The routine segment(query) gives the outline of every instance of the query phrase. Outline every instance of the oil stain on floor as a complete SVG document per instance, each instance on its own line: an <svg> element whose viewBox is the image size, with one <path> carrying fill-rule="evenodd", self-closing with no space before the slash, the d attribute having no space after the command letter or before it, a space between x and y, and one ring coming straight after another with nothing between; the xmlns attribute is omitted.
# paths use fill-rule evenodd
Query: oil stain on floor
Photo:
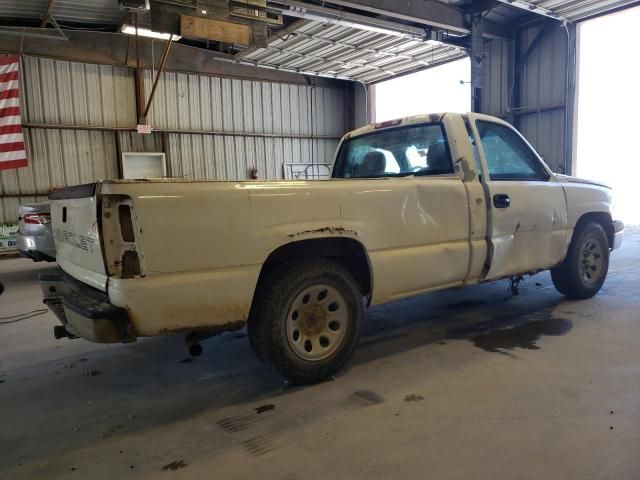
<svg viewBox="0 0 640 480"><path fill-rule="evenodd" d="M509 351L519 348L530 350L539 350L538 341L544 336L557 336L564 335L573 328L573 324L570 320L553 317L546 312L539 312L532 321L524 323L510 322L503 317L493 321L451 331L453 338L465 338L472 342L475 346L488 352L506 355L511 355Z"/></svg>
<svg viewBox="0 0 640 480"><path fill-rule="evenodd" d="M511 350L518 348L533 350L538 350L537 341L543 336L557 336L566 334L572 327L572 322L568 320L560 318L552 318L547 320L533 321L519 326L497 330L470 338L474 345L488 352L506 354L505 350Z"/></svg>
<svg viewBox="0 0 640 480"><path fill-rule="evenodd" d="M174 461L162 467L162 470L167 471L175 471L179 469L187 467L189 465L184 460L180 460L178 461Z"/></svg>

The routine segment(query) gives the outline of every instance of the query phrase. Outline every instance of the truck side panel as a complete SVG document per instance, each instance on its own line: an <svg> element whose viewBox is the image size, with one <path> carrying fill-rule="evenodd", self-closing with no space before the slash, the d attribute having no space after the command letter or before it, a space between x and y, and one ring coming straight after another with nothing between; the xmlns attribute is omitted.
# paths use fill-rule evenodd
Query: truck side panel
<svg viewBox="0 0 640 480"><path fill-rule="evenodd" d="M372 269L373 303L380 303L434 288L462 283L469 269L469 214L465 187L459 176L358 180L339 180L320 182L213 182L115 183L102 185L106 195L123 195L131 198L145 256L141 260L142 279L109 279L109 294L113 304L129 309L135 327L141 335L152 335L175 330L234 324L246 320L262 264L275 249L292 242L311 238L346 237L360 242L367 251ZM158 298L170 307L157 306Z"/></svg>

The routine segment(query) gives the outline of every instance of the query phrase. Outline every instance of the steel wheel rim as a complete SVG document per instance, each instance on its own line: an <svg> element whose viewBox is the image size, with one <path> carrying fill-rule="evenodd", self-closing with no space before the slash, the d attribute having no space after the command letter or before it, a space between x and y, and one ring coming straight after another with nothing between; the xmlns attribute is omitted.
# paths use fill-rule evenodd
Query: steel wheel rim
<svg viewBox="0 0 640 480"><path fill-rule="evenodd" d="M604 265L604 252L601 243L593 236L589 236L584 242L580 252L579 267L582 280L589 285L596 283L600 278Z"/></svg>
<svg viewBox="0 0 640 480"><path fill-rule="evenodd" d="M334 354L342 344L346 336L348 325L349 315L346 301L340 292L335 288L325 284L319 284L304 288L298 293L287 312L286 333L288 344L296 355L306 361L320 361Z"/></svg>

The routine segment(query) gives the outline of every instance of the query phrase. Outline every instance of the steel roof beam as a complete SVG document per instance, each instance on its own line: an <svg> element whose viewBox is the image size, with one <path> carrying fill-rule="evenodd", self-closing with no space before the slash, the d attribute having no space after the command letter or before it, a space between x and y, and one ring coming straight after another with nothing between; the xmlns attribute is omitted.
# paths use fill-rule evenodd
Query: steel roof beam
<svg viewBox="0 0 640 480"><path fill-rule="evenodd" d="M281 10L282 15L304 18L314 21L318 21L336 25L402 37L413 40L420 40L426 37L426 29L405 25L395 21L391 21L375 18L369 16L347 12L333 8L329 8L322 6L314 6L295 0L286 0L282 3L288 7Z"/></svg>
<svg viewBox="0 0 640 480"><path fill-rule="evenodd" d="M42 22L41 20L40 28L45 28L47 25L51 17L51 13L55 2L57 0L49 0L45 11L42 17Z"/></svg>
<svg viewBox="0 0 640 480"><path fill-rule="evenodd" d="M0 33L0 52L16 53L68 61L122 66L135 68L132 35L65 30L66 38L49 35L43 36L48 39L68 40L61 42L42 42L43 35L37 33L43 30L32 28L19 28L9 29L5 27ZM302 75L320 76L315 72L305 72L293 70L272 68L258 69L253 62L238 61L229 55L177 43L172 46L173 54L167 58L165 70L218 76L222 77L258 80L273 82L283 82L306 85L312 84L329 86L336 85L333 81L311 79ZM161 53L157 47L157 40L143 36L140 40L142 67L146 69L153 68L154 59L158 60ZM337 75L326 75L330 78L342 80L351 80ZM156 48L154 53L153 45L155 41Z"/></svg>
<svg viewBox="0 0 640 480"><path fill-rule="evenodd" d="M406 0L402 1L392 0L328 0L322 5L332 4L356 9L366 12L406 21L422 24L438 29L448 30L465 34L470 33L470 22L468 16L461 10L450 5L433 0ZM511 32L508 27L491 22L485 21L484 28L485 38L511 38ZM288 4L286 0L280 0L274 3ZM314 5L309 3L310 8Z"/></svg>

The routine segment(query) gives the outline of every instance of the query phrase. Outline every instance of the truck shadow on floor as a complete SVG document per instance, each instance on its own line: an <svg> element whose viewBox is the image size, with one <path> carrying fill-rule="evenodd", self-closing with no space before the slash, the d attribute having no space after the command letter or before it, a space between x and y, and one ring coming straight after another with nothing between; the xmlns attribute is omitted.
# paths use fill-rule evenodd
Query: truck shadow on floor
<svg viewBox="0 0 640 480"><path fill-rule="evenodd" d="M181 337L151 338L129 345L108 346L82 355L84 359L68 357L64 360L29 366L39 373L5 397L4 412L12 418L25 418L18 429L6 431L8 448L0 465L21 458L28 452L32 459L114 438L180 424L202 417L236 418L238 409L277 403L279 397L301 391L298 387L286 386L280 377L258 362L252 353L244 332L232 332L203 342L205 353L192 361L184 362L187 354ZM554 316L553 311L563 298L552 291L531 286L518 297L508 298L503 284L488 285L435 293L371 309L366 315L362 340L350 364L338 377L357 375L355 367L414 349L445 344L452 341L467 340L487 352L511 355L516 348L536 350L541 336L566 334L571 328L571 322ZM42 411L42 401L48 404L68 405L51 420L43 421L27 412ZM8 372L4 389L21 376L22 372ZM317 395L332 389L331 382L312 387ZM37 447L25 440L35 437L39 439ZM84 372L101 372L92 376Z"/></svg>
<svg viewBox="0 0 640 480"><path fill-rule="evenodd" d="M0 358L0 393L6 421L3 425L3 447L0 466L15 466L26 460L52 462L54 458L87 448L102 448L106 444L116 455L123 454L119 444L166 429L193 429L187 436L206 438L197 448L172 445L172 460L194 458L203 453L209 456L220 452L209 441L232 441L226 435L247 434L246 450L262 452L256 445L255 423L274 431L283 439L295 435L299 425L274 426L273 422L287 413L282 406L303 393L302 388L286 387L280 378L256 360L242 331L206 340L204 355L188 363L181 363L187 356L182 337L151 338L129 345L95 346L94 350L80 354L63 353L68 339L48 347L62 353L54 362L35 359L28 367L10 370ZM384 369L380 361L421 347L430 353L472 347L477 354L455 357L456 366L462 368L482 355L516 356L545 348L545 337L567 334L573 326L569 318L590 317L576 308L553 290L548 274L541 274L525 282L520 296L508 298L506 283L500 282L428 294L370 309L366 314L361 342L352 360L336 381L310 387L307 394L323 400L313 413L319 417L330 415L345 399L335 394L347 385L362 382L361 367L371 364ZM607 287L619 294L626 270L635 262L618 260L619 273L614 259L612 275L599 298L606 299ZM40 267L28 272L10 272L2 278L10 286L15 282L29 282L36 278ZM376 404L376 397L365 391L353 393L360 405ZM42 335L50 335L51 324L42 324ZM274 405L273 409L260 414L256 409ZM632 283L624 293L634 294ZM455 358L450 353L443 361ZM99 370L99 375L85 374Z"/></svg>

